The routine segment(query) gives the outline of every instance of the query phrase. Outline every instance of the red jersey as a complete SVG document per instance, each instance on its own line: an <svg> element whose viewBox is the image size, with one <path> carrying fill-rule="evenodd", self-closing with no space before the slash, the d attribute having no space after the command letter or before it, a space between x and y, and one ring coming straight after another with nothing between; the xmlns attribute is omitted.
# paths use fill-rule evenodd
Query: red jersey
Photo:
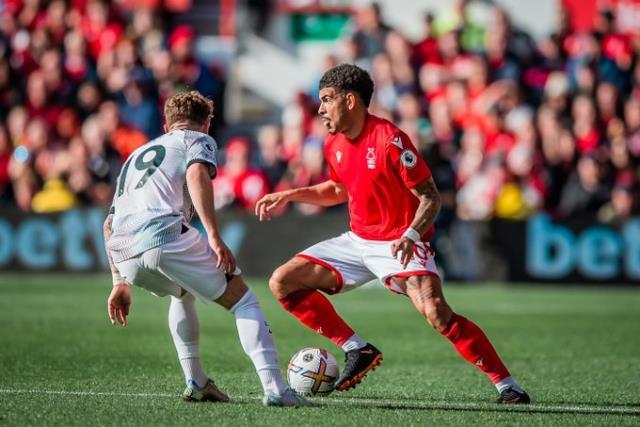
<svg viewBox="0 0 640 427"><path fill-rule="evenodd" d="M392 240L400 238L413 221L419 203L418 199L410 190L431 177L431 171L419 154L406 134L390 122L372 115L368 115L362 132L354 141L339 133L328 137L324 146L325 154L331 180L343 184L348 192L348 203L351 230L361 238L369 240ZM421 238L427 242L433 233L433 225Z"/></svg>

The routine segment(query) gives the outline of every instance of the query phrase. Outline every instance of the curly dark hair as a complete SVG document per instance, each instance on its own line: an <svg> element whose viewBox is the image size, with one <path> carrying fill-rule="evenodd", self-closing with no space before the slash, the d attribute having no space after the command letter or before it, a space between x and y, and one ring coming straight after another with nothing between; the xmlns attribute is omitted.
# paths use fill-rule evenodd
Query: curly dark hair
<svg viewBox="0 0 640 427"><path fill-rule="evenodd" d="M369 107L374 88L374 84L368 72L357 66L352 64L341 64L326 71L319 81L319 89L330 87L334 88L339 92L347 92L351 91L357 93L364 103L366 107Z"/></svg>

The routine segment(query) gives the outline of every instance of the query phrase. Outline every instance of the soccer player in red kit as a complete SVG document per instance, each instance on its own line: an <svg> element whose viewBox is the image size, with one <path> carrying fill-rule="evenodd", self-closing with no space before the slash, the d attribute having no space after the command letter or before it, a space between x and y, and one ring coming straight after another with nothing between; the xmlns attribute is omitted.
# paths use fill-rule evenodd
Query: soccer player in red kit
<svg viewBox="0 0 640 427"><path fill-rule="evenodd" d="M331 340L345 351L345 368L334 386L339 392L354 387L382 361L382 353L354 332L337 313L329 301L319 290L329 295L351 290L377 277L391 292L407 295L430 325L449 340L462 357L483 371L495 385L499 394L498 403L529 403L529 396L514 380L482 330L473 322L454 312L445 300L429 240L433 233L433 224L440 207L440 198L429 169L407 136L392 123L367 113L374 86L369 74L355 65L343 64L326 71L319 82L320 100L319 114L330 135L325 144L325 156L329 167L330 179L320 184L266 195L256 204L256 213L262 221L270 219L272 211L293 201L328 206L348 202L351 231L317 244L301 252L275 271L269 282L270 288L284 308L306 325Z"/></svg>

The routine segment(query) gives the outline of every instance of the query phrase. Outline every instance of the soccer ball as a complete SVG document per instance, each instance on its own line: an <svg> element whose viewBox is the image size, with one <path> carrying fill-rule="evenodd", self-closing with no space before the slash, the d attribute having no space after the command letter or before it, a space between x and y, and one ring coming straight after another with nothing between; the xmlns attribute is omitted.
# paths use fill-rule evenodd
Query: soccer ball
<svg viewBox="0 0 640 427"><path fill-rule="evenodd" d="M326 350L318 348L304 348L293 355L288 365L287 373L288 381L291 387L298 393L305 396L314 395L326 396L332 392L334 384L339 375L339 368L334 356Z"/></svg>

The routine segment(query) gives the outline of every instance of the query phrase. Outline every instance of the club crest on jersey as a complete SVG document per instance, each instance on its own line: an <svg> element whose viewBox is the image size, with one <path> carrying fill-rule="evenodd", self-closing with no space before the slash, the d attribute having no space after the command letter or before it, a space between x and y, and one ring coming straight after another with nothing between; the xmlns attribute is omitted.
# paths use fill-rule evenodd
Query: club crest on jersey
<svg viewBox="0 0 640 427"><path fill-rule="evenodd" d="M405 168L411 169L412 168L416 166L417 162L417 157L415 153L414 153L410 150L406 150L401 153L400 158L401 162Z"/></svg>
<svg viewBox="0 0 640 427"><path fill-rule="evenodd" d="M336 158L338 163L340 163L342 156L342 152L340 151L336 151Z"/></svg>
<svg viewBox="0 0 640 427"><path fill-rule="evenodd" d="M375 147L368 147L366 156L367 166L370 169L375 169L376 165L376 158Z"/></svg>

